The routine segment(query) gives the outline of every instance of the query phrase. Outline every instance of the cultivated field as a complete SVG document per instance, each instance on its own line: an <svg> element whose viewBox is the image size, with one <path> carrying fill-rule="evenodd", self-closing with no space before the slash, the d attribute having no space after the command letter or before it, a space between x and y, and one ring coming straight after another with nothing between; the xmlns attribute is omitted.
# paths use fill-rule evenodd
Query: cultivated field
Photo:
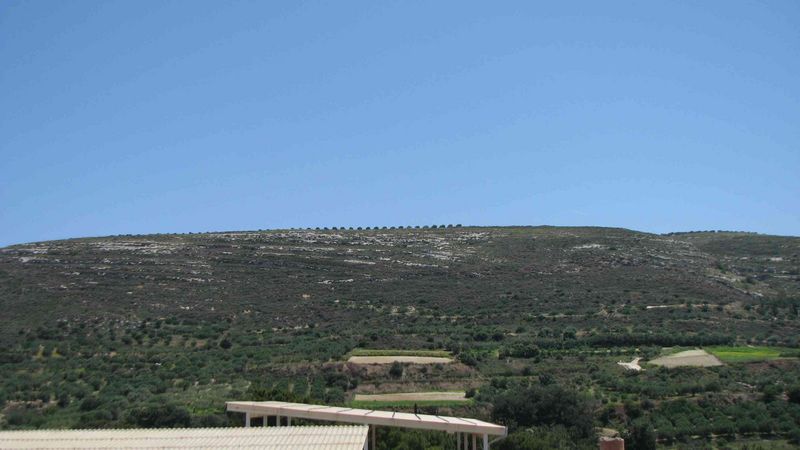
<svg viewBox="0 0 800 450"><path fill-rule="evenodd" d="M414 356L437 357L442 357L446 358L452 356L451 353L445 350L409 350L387 349L355 349L349 354L352 356Z"/></svg>
<svg viewBox="0 0 800 450"><path fill-rule="evenodd" d="M716 357L701 349L683 351L649 361L649 363L670 368L673 367L689 366L700 367L710 367L722 365L722 362Z"/></svg>
<svg viewBox="0 0 800 450"><path fill-rule="evenodd" d="M458 401L468 401L465 392L421 392L399 393L377 394L355 394L354 400L363 402L370 401Z"/></svg>
<svg viewBox="0 0 800 450"><path fill-rule="evenodd" d="M452 358L440 357L416 356L405 356L400 355L396 356L353 356L348 359L348 362L358 364L391 364L395 362L421 364L444 364L453 362Z"/></svg>
<svg viewBox="0 0 800 450"><path fill-rule="evenodd" d="M800 356L800 352L796 349L777 347L751 346L741 346L737 347L725 346L709 347L709 351L723 361L728 363L751 362L770 360L779 358L794 357Z"/></svg>

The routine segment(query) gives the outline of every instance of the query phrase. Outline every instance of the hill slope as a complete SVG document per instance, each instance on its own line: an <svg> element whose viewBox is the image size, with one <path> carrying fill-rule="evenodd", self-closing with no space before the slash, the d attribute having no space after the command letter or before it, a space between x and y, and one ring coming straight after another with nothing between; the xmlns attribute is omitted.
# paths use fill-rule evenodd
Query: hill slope
<svg viewBox="0 0 800 450"><path fill-rule="evenodd" d="M800 239L733 233L693 233L662 236L619 229L538 227L534 228L469 228L357 231L288 231L116 237L67 240L15 246L0 250L0 307L6 312L2 329L7 334L62 322L77 323L88 321L135 321L172 317L257 323L269 328L325 327L342 320L363 320L389 326L425 318L438 318L510 326L531 315L569 316L568 321L591 326L596 320L613 317L616 324L632 324L663 319L659 308L643 309L647 306L693 304L723 305L723 312L713 308L700 322L663 317L679 328L698 331L713 319L732 332L740 331L733 314L747 305L795 296L799 293Z"/></svg>
<svg viewBox="0 0 800 450"><path fill-rule="evenodd" d="M685 233L659 235L609 228L517 227L489 228L456 227L429 229L282 231L104 237L24 244L0 250L0 428L225 425L230 419L221 411L224 400L272 398L347 403L359 394L444 391L467 392L480 389L475 401L434 403L431 410L486 418L510 388L553 383L586 394L595 402L592 419L597 426L633 427L633 408L649 408L643 417L656 423L659 438L667 442L705 433L697 427L717 417L764 411L764 417L746 419L783 437L796 428L769 428L800 414L800 407L764 408L756 389L786 388L800 375L800 364L795 357L800 319L800 238L734 233ZM660 371L642 361L646 370L623 378L619 358L656 358L673 346L720 348L721 355L737 343L770 346L748 354L747 363ZM453 355L453 364L358 365L345 360L358 347L391 356L391 349L405 349L407 354ZM719 424L707 429L720 436L753 431ZM705 392L718 396L690 410L681 401L697 403L696 394ZM668 426L656 422L676 415L688 418Z"/></svg>

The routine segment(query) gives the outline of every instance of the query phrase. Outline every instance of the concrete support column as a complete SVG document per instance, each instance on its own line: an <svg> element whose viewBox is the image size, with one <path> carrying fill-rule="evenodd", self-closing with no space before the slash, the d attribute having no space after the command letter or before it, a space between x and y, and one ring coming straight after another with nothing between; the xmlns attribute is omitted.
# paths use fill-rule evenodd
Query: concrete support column
<svg viewBox="0 0 800 450"><path fill-rule="evenodd" d="M477 450L477 436L476 434L472 434L472 448L473 450Z"/></svg>
<svg viewBox="0 0 800 450"><path fill-rule="evenodd" d="M288 417L287 418L287 426L291 426L291 421L292 417L290 416Z"/></svg>
<svg viewBox="0 0 800 450"><path fill-rule="evenodd" d="M489 450L489 439L488 434L483 434L483 450Z"/></svg>
<svg viewBox="0 0 800 450"><path fill-rule="evenodd" d="M374 450L377 448L376 445L376 425L374 425L370 427L371 429L371 441L372 449Z"/></svg>
<svg viewBox="0 0 800 450"><path fill-rule="evenodd" d="M281 426L281 416L276 416L276 426L279 427Z"/></svg>
<svg viewBox="0 0 800 450"><path fill-rule="evenodd" d="M251 420L250 414L249 412L245 412L245 422L244 426L247 428L251 427L250 426L250 418Z"/></svg>

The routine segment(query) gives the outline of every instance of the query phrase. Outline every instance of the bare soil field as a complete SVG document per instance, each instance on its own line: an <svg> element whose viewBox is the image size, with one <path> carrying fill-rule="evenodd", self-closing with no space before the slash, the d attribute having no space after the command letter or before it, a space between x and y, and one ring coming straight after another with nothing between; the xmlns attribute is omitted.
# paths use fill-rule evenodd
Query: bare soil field
<svg viewBox="0 0 800 450"><path fill-rule="evenodd" d="M413 392L407 393L371 394L356 394L354 400L359 401L430 401L434 400L455 401L469 401L465 396L465 392Z"/></svg>
<svg viewBox="0 0 800 450"><path fill-rule="evenodd" d="M687 366L704 367L719 366L724 364L718 358L701 349L696 349L676 353L672 355L666 356L649 361L649 363L670 368L673 367Z"/></svg>
<svg viewBox="0 0 800 450"><path fill-rule="evenodd" d="M358 364L391 364L395 362L421 364L444 364L453 362L452 358L438 357L410 356L353 356L348 359L348 362Z"/></svg>

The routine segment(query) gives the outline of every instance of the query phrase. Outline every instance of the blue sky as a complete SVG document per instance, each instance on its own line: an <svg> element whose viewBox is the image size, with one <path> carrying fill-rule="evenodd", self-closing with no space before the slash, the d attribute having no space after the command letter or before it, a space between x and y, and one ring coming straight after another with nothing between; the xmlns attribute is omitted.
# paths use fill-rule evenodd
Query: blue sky
<svg viewBox="0 0 800 450"><path fill-rule="evenodd" d="M795 1L619 2L222 2L76 1L7 1L0 3L0 245L49 239L129 233L177 232L319 226L369 226L453 223L493 225L526 224L618 226L653 232L705 229L731 229L800 236L800 3Z"/></svg>

